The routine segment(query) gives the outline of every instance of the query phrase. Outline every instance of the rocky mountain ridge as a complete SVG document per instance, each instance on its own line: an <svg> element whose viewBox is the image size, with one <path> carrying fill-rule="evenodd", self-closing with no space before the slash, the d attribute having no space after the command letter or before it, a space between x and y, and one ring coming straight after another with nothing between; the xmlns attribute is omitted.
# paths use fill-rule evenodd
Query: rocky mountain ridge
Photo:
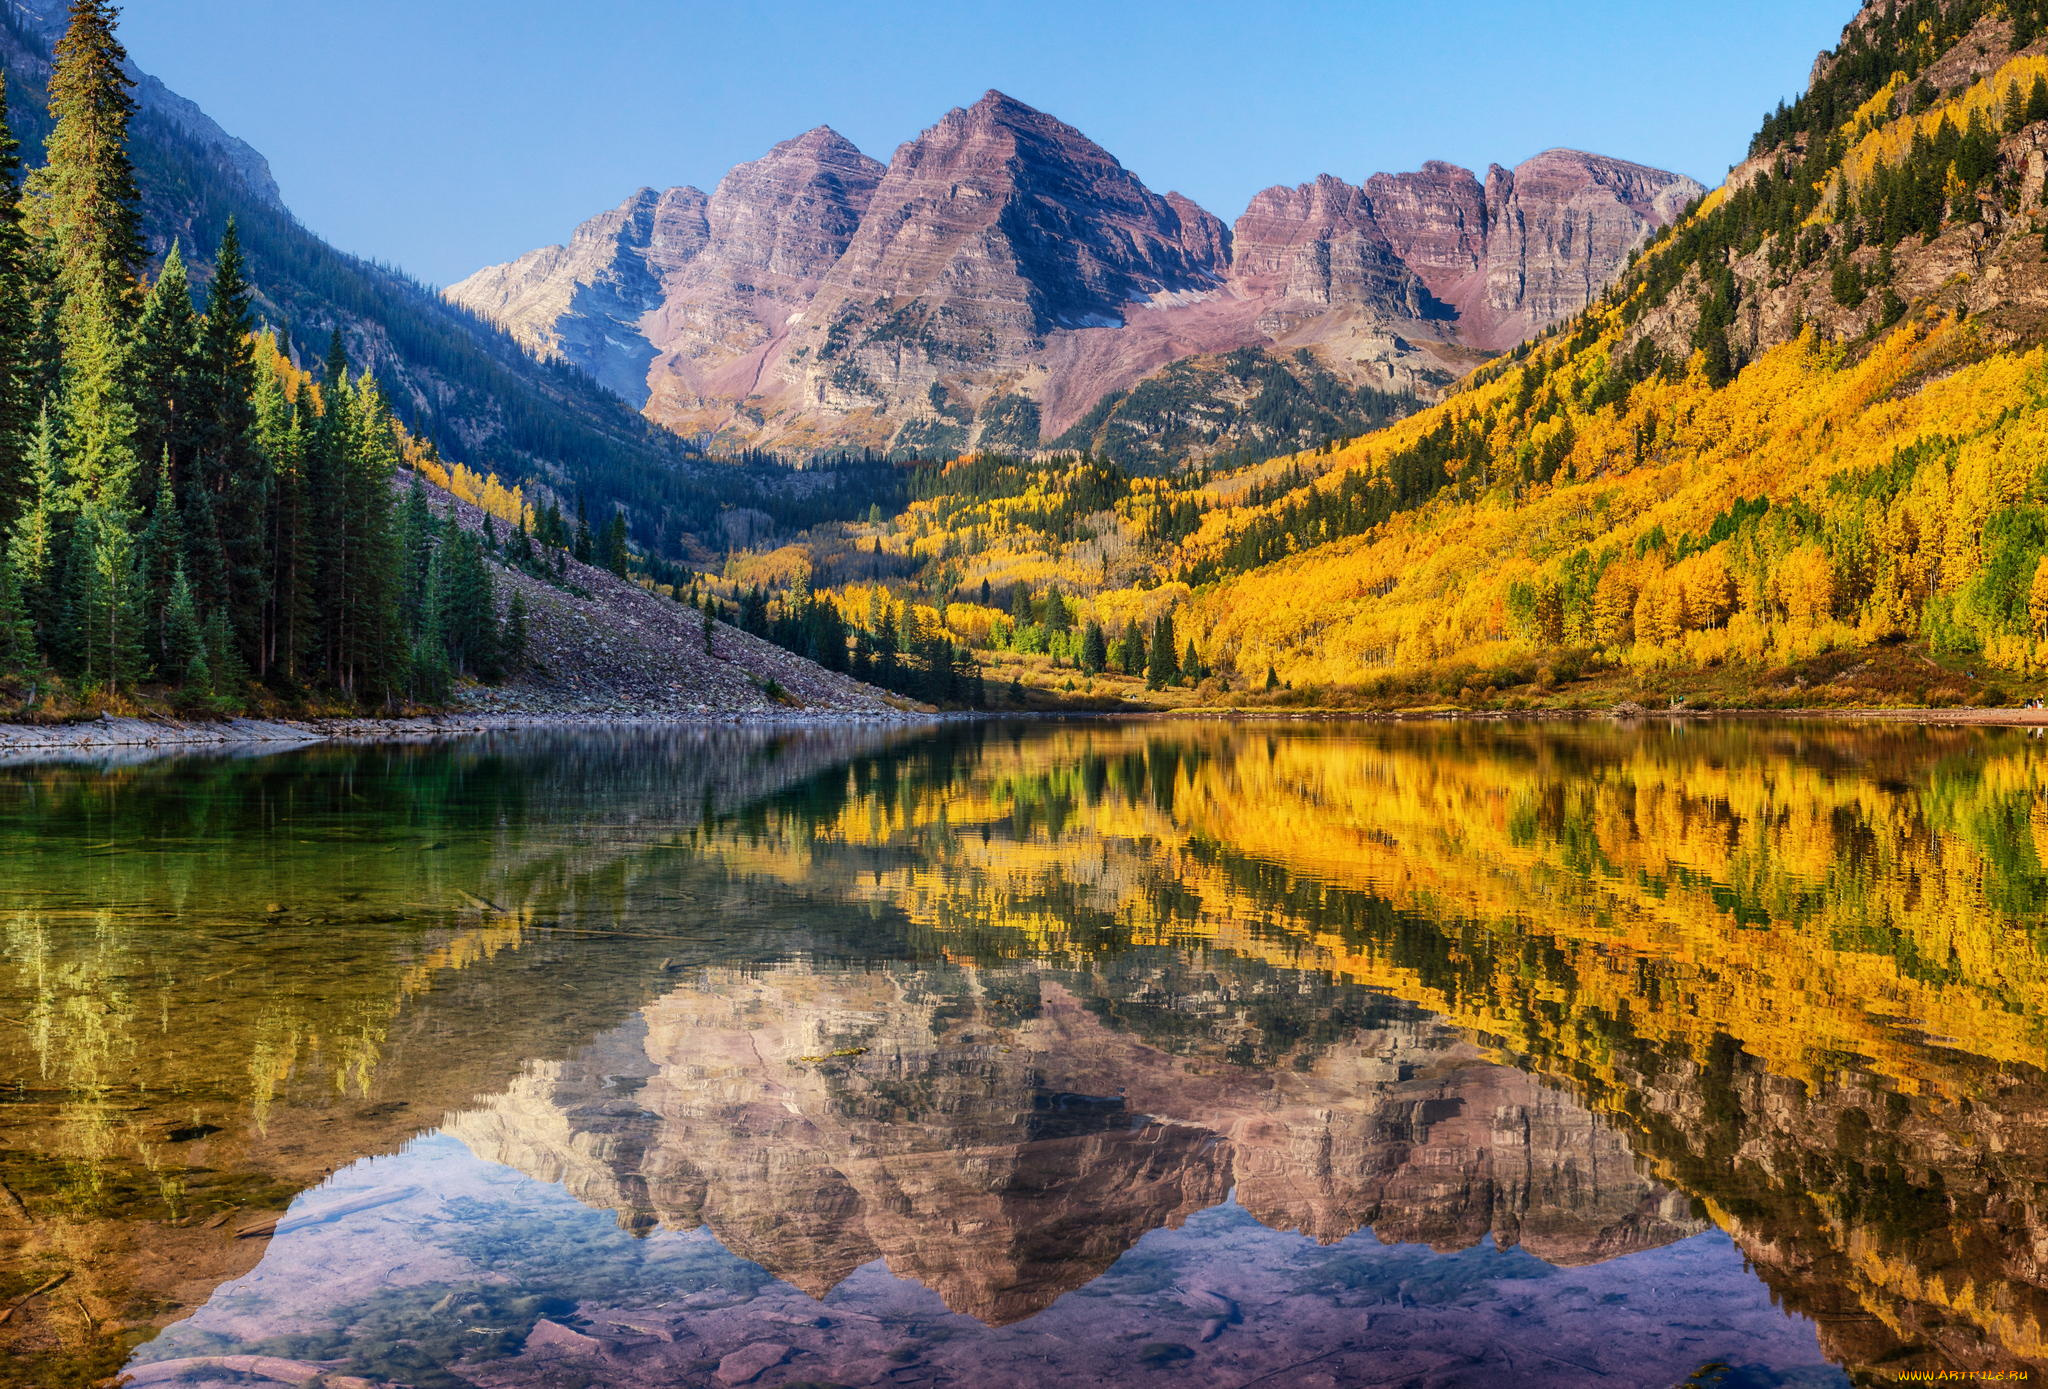
<svg viewBox="0 0 2048 1389"><path fill-rule="evenodd" d="M1303 351L1354 387L1424 399L1480 359L1591 303L1653 232L1670 224L1704 190L1691 179L1600 156L1559 149L1480 176L1446 162L1353 184L1333 176L1261 192L1232 226L1177 193L1158 194L1077 129L993 90L900 147L886 167L822 126L730 172L714 191L645 189L579 228L569 241L481 271L447 290L449 299L501 324L540 356L576 364L663 425L724 443L802 451L854 446L937 453L990 441L1027 446L1069 431L1104 400L1187 358L1251 348L1283 356Z"/></svg>

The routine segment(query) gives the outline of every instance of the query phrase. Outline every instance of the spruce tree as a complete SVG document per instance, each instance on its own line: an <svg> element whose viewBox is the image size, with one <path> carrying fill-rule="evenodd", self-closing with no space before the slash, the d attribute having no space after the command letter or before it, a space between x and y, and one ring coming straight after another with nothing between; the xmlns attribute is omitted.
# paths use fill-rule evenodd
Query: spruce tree
<svg viewBox="0 0 2048 1389"><path fill-rule="evenodd" d="M445 546L436 546L430 553L419 625L411 643L407 685L411 699L424 703L440 703L447 699L453 679L446 641L446 625L444 617L444 595L448 586L444 571Z"/></svg>
<svg viewBox="0 0 2048 1389"><path fill-rule="evenodd" d="M337 688L342 687L352 563L348 512L350 460L355 448L347 359L338 332L332 339L321 386L319 411L305 439L305 469L308 504L308 591L312 599L312 622L307 643L310 677Z"/></svg>
<svg viewBox="0 0 2048 1389"><path fill-rule="evenodd" d="M19 677L33 673L41 664L32 623L26 601L20 572L11 555L0 555L0 678Z"/></svg>
<svg viewBox="0 0 2048 1389"><path fill-rule="evenodd" d="M1146 652L1143 634L1136 619L1132 618L1128 622L1124 633L1119 643L1118 664L1123 673L1128 676L1136 676L1144 667Z"/></svg>
<svg viewBox="0 0 2048 1389"><path fill-rule="evenodd" d="M141 584L128 517L99 501L83 505L70 537L66 568L63 621L73 673L89 686L118 690L136 683L146 672L143 632L145 616L140 598Z"/></svg>
<svg viewBox="0 0 2048 1389"><path fill-rule="evenodd" d="M255 402L258 451L268 472L265 500L266 552L270 571L264 589L262 656L258 668L290 685L298 683L306 666L308 640L314 625L309 502L305 478L306 438L303 412L288 397L278 372L259 372Z"/></svg>
<svg viewBox="0 0 2048 1389"><path fill-rule="evenodd" d="M158 670L161 677L168 683L206 688L212 684L212 674L207 658L203 625L200 620L192 588L181 565L175 569L166 606Z"/></svg>
<svg viewBox="0 0 2048 1389"><path fill-rule="evenodd" d="M28 502L8 534L7 558L14 567L23 586L25 602L45 650L50 650L60 619L60 585L71 521L70 491L63 473L54 419L46 406L40 413L30 442Z"/></svg>
<svg viewBox="0 0 2048 1389"><path fill-rule="evenodd" d="M186 541L181 510L172 478L168 451L160 463L148 519L138 544L138 563L141 573L143 601L145 612L145 649L161 670L166 656L171 605L178 583L185 583L189 594L186 566ZM182 677L164 675L173 681Z"/></svg>
<svg viewBox="0 0 2048 1389"><path fill-rule="evenodd" d="M189 488L196 445L196 419L198 320L192 304L189 278L179 245L173 243L161 272L146 296L136 328L132 362L138 416L134 444L137 455L152 470L161 462L177 486ZM146 510L155 505L155 478L146 472L139 480L137 504Z"/></svg>
<svg viewBox="0 0 2048 1389"><path fill-rule="evenodd" d="M615 511L604 527L598 561L604 567L621 578L628 577L629 556L626 519L622 512Z"/></svg>
<svg viewBox="0 0 2048 1389"><path fill-rule="evenodd" d="M249 677L249 672L241 657L232 627L223 611L216 610L209 614L203 628L208 677L213 693L231 697L238 696Z"/></svg>
<svg viewBox="0 0 2048 1389"><path fill-rule="evenodd" d="M5 73L0 73L0 536L9 532L32 499L31 447L37 422L38 371L35 358L36 316L31 278L34 261L24 225L22 199L22 161L19 144L10 127Z"/></svg>
<svg viewBox="0 0 2048 1389"><path fill-rule="evenodd" d="M1080 663L1082 670L1086 673L1092 675L1101 673L1108 664L1108 650L1104 631L1099 621L1091 620L1087 625L1083 640Z"/></svg>
<svg viewBox="0 0 2048 1389"><path fill-rule="evenodd" d="M200 392L198 473L200 485L211 495L226 582L223 608L242 654L261 674L265 663L260 637L269 575L264 518L269 477L257 454L256 366L252 344L253 314L236 221L229 217L216 257L215 273L196 349Z"/></svg>
<svg viewBox="0 0 2048 1389"><path fill-rule="evenodd" d="M497 678L501 659L495 589L478 539L452 523L436 554L440 587L435 604L445 624L445 642L453 668L458 674L489 680Z"/></svg>
<svg viewBox="0 0 2048 1389"><path fill-rule="evenodd" d="M125 67L127 56L115 33L117 10L110 0L71 0L68 29L56 45L49 89L49 112L55 125L46 145L47 165L31 180L41 229L50 245L65 346L75 349L87 334L91 319L105 315L124 320L132 311L145 258L138 189L128 149L128 128L136 107Z"/></svg>
<svg viewBox="0 0 2048 1389"><path fill-rule="evenodd" d="M509 674L526 669L530 638L530 614L523 592L515 588L509 601L504 627L501 653L504 670Z"/></svg>
<svg viewBox="0 0 2048 1389"><path fill-rule="evenodd" d="M436 546L442 541L442 524L435 516L428 501L423 477L416 471L399 508L396 522L401 562L399 600L402 621L409 632L416 632L424 617L429 594L430 571Z"/></svg>
<svg viewBox="0 0 2048 1389"><path fill-rule="evenodd" d="M581 563L590 564L595 563L595 549L584 500L579 493L577 507L573 554L575 559Z"/></svg>
<svg viewBox="0 0 2048 1389"><path fill-rule="evenodd" d="M1149 690L1159 690L1177 680L1179 674L1172 614L1163 611L1155 621L1145 672Z"/></svg>
<svg viewBox="0 0 2048 1389"><path fill-rule="evenodd" d="M383 699L394 690L402 674L403 637L398 604L401 564L393 515L392 483L400 460L394 424L373 376L365 368L341 407L354 418L348 432L351 446L344 459L344 521L348 534L349 557L342 644L341 685L346 692L365 698Z"/></svg>
<svg viewBox="0 0 2048 1389"><path fill-rule="evenodd" d="M89 682L117 687L140 676L141 608L133 544L136 416L131 375L131 327L144 257L136 185L127 147L128 124L134 108L123 50L114 35L115 8L105 0L72 0L69 29L57 45L49 96L54 128L47 144L48 163L33 179L38 220L52 272L63 358L61 425L67 476L80 517L69 544L65 598L77 630L68 635L77 674Z"/></svg>

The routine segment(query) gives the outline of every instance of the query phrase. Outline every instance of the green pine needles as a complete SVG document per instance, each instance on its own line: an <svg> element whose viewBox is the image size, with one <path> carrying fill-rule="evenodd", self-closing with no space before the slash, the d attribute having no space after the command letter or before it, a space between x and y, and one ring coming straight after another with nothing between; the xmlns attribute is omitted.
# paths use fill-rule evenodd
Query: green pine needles
<svg viewBox="0 0 2048 1389"><path fill-rule="evenodd" d="M262 333L238 228L230 218L216 238L201 312L185 247L173 245L151 283L127 131L135 106L111 3L75 0L49 83L52 129L44 168L26 171L0 86L0 686L111 697L152 690L187 708L227 711L273 700L339 696L364 705L445 701L456 678L499 679L523 661L528 616L522 605L503 618L484 541L433 512L418 487L401 508L394 486L408 442L371 373L354 370L338 336L318 373L300 371L272 334ZM623 526L606 530L607 549L623 550Z"/></svg>

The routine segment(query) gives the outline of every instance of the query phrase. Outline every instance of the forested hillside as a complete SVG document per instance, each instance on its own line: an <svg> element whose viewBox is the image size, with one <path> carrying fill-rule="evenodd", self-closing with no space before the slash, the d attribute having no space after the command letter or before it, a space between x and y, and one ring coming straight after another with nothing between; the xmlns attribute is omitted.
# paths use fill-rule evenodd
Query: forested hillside
<svg viewBox="0 0 2048 1389"><path fill-rule="evenodd" d="M1646 248L1610 296L1543 338L1480 370L1446 403L1352 442L1243 467L1151 479L1111 463L964 461L894 522L841 528L799 557L825 583L858 578L860 561L970 646L1032 656L1020 673L1064 691L1138 694L1117 680L1117 637L1169 624L1177 656L1153 689L1208 679L1211 698L1286 687L1400 702L1548 692L1583 675L1660 694L1754 688L1768 675L1788 699L1854 698L1858 671L1887 669L1891 698L1987 696L2033 688L2048 665L2048 484L2042 478L2048 385L2048 6L1988 0L1867 4L1800 100L1769 115L1746 161L1688 219Z"/></svg>
<svg viewBox="0 0 2048 1389"><path fill-rule="evenodd" d="M280 201L259 156L153 80L139 75L130 141L141 197L140 232L150 270L159 268L173 243L180 243L196 280L205 285L230 218L237 222L254 319L279 331L285 351L303 366L316 366L337 331L354 363L373 371L395 412L436 448L518 482L547 487L568 507L579 497L600 517L624 509L636 544L659 555L709 558L728 543L858 512L896 486L894 470L861 466L796 473L769 460L715 462L702 458L675 436L650 425L577 370L536 362L507 335L394 270L339 252L301 225ZM0 7L0 63L11 92L11 123L29 164L39 163L53 124L44 97L51 73L53 43L68 21L68 0L23 0Z"/></svg>
<svg viewBox="0 0 2048 1389"><path fill-rule="evenodd" d="M635 561L621 510L593 526L580 501L572 523L555 500L536 505L521 486L442 458L431 441L399 422L373 372L353 366L337 331L316 371L300 368L279 332L261 328L236 217L224 222L200 306L178 241L151 275L142 194L149 172L131 156L136 90L106 0L75 0L50 73L43 164L27 169L0 83L0 692L15 717L60 718L93 708L221 714L249 708L334 710L446 704L459 682L506 682L575 705L667 711L815 703L884 709L875 693L779 658L629 581Z"/></svg>

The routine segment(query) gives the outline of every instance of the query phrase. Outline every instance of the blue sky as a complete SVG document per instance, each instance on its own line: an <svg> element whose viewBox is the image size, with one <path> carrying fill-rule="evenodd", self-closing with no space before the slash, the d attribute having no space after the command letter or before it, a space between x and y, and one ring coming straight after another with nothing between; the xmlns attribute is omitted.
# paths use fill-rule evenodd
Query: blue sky
<svg viewBox="0 0 2048 1389"><path fill-rule="evenodd" d="M1425 0L1035 0L1003 4L961 0L785 0L747 5L659 0L129 0L123 29L134 58L264 152L301 219L345 249L395 263L436 284L565 236L577 222L642 186L713 185L725 169L810 126L829 123L881 160L949 109L996 87L1080 127L1160 192L1178 188L1228 221L1260 187L1332 173L1354 180L1439 157L1480 169L1566 145L1680 170L1713 185L1741 154L1764 109L1802 88L1815 52L1835 42L1855 0L1648 0L1429 3Z"/></svg>

